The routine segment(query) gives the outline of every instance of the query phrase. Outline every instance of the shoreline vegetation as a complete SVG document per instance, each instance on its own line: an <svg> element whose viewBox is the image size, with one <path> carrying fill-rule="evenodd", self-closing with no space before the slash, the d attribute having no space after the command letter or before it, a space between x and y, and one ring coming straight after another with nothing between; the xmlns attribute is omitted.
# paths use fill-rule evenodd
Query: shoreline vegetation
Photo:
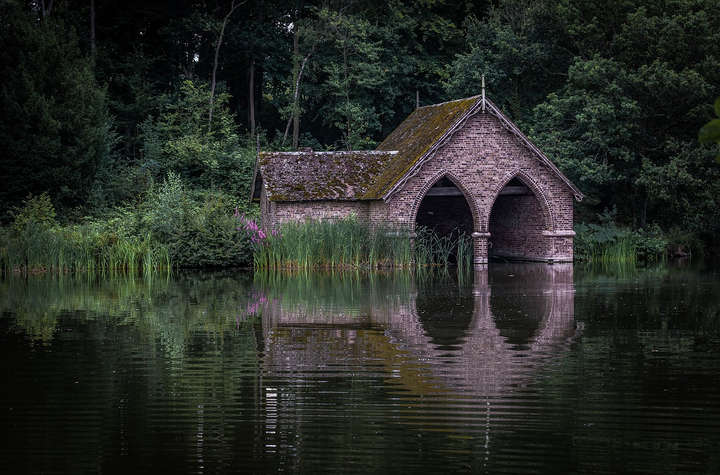
<svg viewBox="0 0 720 475"><path fill-rule="evenodd" d="M482 91L586 196L574 206L576 262L629 262L720 253L720 48L718 0L606 2L590 0L527 2L509 0L461 2L245 2L226 0L187 2L158 1L150 10L141 2L39 2L0 0L0 226L0 272L163 272L174 268L291 267L341 267L442 266L471 261L469 241L455 234L446 241L416 229L360 229L356 223L315 223L301 229L277 229L262 247L252 241L238 216L257 221L259 208L249 202L258 151L373 150L416 108L476 96Z"/></svg>
<svg viewBox="0 0 720 475"><path fill-rule="evenodd" d="M170 178L154 190L144 203L111 219L78 225L61 225L54 221L54 209L46 194L35 197L29 196L22 209L14 211L15 225L0 228L0 269L5 273L145 272L166 272L176 268L241 267L270 270L430 268L456 266L460 269L472 268L473 258L472 237L455 232L448 236L441 236L429 229L380 225L371 227L352 217L344 219L284 223L273 229L262 228L252 214L241 213L237 206L233 214L227 213L227 204L221 194L190 197ZM694 244L688 236L664 234L657 226L632 232L615 227L614 213L608 212L601 216L600 224L576 224L575 255L577 262L599 263L649 261L673 257L686 257L695 253ZM163 213L159 214L157 204L162 204Z"/></svg>
<svg viewBox="0 0 720 475"><path fill-rule="evenodd" d="M420 267L457 265L460 269L472 267L472 238L463 233L454 232L447 236L442 236L430 229L423 227L412 228L400 226L384 225L370 226L359 221L354 217L337 220L318 220L284 223L277 228L269 230L259 227L255 221L240 214L239 221L253 247L254 265L255 269L270 269L383 268Z"/></svg>

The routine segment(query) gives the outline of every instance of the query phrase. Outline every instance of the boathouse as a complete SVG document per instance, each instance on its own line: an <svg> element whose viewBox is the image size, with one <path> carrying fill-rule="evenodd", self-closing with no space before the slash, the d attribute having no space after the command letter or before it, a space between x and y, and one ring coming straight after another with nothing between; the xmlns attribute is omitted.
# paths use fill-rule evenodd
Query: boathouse
<svg viewBox="0 0 720 475"><path fill-rule="evenodd" d="M556 262L573 261L573 199L580 201L585 195L484 95L418 108L373 151L323 152L308 150L296 152L260 152L253 180L253 200L260 203L262 226L271 227L288 220L321 219L338 219L354 215L364 222L428 226L443 234L456 229L474 236L474 263L483 264L492 258Z"/></svg>

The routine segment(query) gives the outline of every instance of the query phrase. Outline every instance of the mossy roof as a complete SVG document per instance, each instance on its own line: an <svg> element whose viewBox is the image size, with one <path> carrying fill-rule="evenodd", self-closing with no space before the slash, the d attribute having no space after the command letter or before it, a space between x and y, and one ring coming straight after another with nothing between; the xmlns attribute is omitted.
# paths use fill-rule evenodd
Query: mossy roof
<svg viewBox="0 0 720 475"><path fill-rule="evenodd" d="M394 150L399 151L366 194L365 199L379 199L384 197L400 179L404 177L421 159L429 155L446 141L459 126L481 106L482 96L477 96L469 98L418 108L376 148L382 151Z"/></svg>
<svg viewBox="0 0 720 475"><path fill-rule="evenodd" d="M368 188L374 183L381 172L396 154L391 151L345 151L327 152L309 151L307 152L260 152L258 159L258 165L268 198L272 201L352 200L364 199Z"/></svg>
<svg viewBox="0 0 720 475"><path fill-rule="evenodd" d="M441 147L466 123L467 119L482 109L497 117L505 128L515 135L536 157L568 186L579 202L585 196L560 171L493 103L482 96L474 97L418 108L373 151L337 152L267 152L259 154L258 165L268 197L271 201L349 200L386 200L404 184Z"/></svg>

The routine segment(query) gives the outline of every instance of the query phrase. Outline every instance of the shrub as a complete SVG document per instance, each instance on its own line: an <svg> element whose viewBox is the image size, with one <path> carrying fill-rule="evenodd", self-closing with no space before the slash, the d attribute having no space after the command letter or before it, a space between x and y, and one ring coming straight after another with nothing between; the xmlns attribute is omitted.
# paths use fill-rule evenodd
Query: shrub
<svg viewBox="0 0 720 475"><path fill-rule="evenodd" d="M654 225L644 230L632 231L619 229L612 223L606 223L601 225L579 223L574 228L576 235L574 241L574 252L576 259L581 260L600 262L629 262L639 260L653 260L667 256L667 243L658 226Z"/></svg>
<svg viewBox="0 0 720 475"><path fill-rule="evenodd" d="M23 203L23 208L16 208L10 212L14 219L14 228L18 231L24 230L28 223L35 223L43 227L49 227L55 224L56 213L53 205L47 192L43 192L40 196L33 196L31 192Z"/></svg>

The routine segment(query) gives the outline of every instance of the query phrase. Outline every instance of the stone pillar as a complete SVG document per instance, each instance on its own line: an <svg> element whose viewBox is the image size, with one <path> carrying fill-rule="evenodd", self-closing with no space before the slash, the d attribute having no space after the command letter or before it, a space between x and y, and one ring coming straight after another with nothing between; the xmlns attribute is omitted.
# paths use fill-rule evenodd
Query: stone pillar
<svg viewBox="0 0 720 475"><path fill-rule="evenodd" d="M482 233L476 232L472 234L473 239L474 261L475 266L488 264L488 240L490 236L490 233Z"/></svg>
<svg viewBox="0 0 720 475"><path fill-rule="evenodd" d="M574 257L573 252L573 239L576 233L572 230L562 230L548 231L546 230L541 234L551 241L548 247L549 255L546 260L553 262L573 262Z"/></svg>

